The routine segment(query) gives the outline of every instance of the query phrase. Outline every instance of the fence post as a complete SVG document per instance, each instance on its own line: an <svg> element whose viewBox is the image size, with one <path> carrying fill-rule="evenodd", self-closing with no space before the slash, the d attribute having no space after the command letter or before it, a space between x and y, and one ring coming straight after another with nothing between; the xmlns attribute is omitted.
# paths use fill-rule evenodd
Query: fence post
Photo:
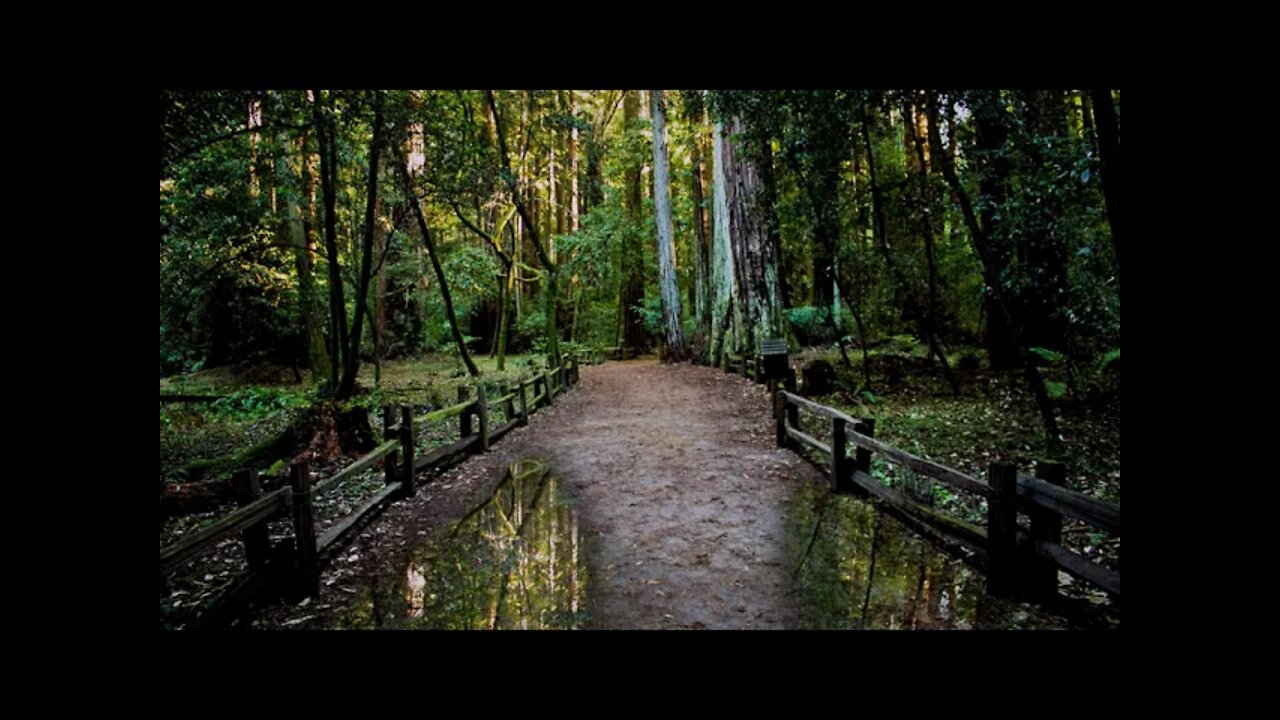
<svg viewBox="0 0 1280 720"><path fill-rule="evenodd" d="M472 434L471 408L463 410L459 417L460 419L460 439L464 439ZM467 385L459 385L457 388L457 399L459 404L466 402L469 398L469 391Z"/></svg>
<svg viewBox="0 0 1280 720"><path fill-rule="evenodd" d="M1033 541L1031 566L1029 570L1028 586L1031 592L1042 597L1051 597L1057 593L1058 585L1058 569L1055 563L1034 553L1034 541L1061 544L1062 517L1059 513L1029 502L1027 512L1030 518L1030 535ZM1039 461L1036 466L1036 474L1040 479L1060 487L1065 485L1065 467L1062 463L1050 461Z"/></svg>
<svg viewBox="0 0 1280 720"><path fill-rule="evenodd" d="M295 570L293 586L293 597L299 600L319 593L319 571L316 534L314 522L313 495L308 462L304 461L291 465L293 514L295 538Z"/></svg>
<svg viewBox="0 0 1280 720"><path fill-rule="evenodd" d="M412 407L404 404L401 408L400 441L403 454L403 467L400 473L403 485L402 491L405 498L413 497L416 493L415 465L416 437L414 433Z"/></svg>
<svg viewBox="0 0 1280 720"><path fill-rule="evenodd" d="M871 453L870 449L858 445L855 451L853 468L859 470L869 475L871 474ZM874 418L863 418L856 421L853 425L852 429L859 434L869 437L874 437L875 422Z"/></svg>
<svg viewBox="0 0 1280 720"><path fill-rule="evenodd" d="M489 446L489 431L487 395L486 387L483 382L478 382L476 387L477 391L477 411L479 423L479 436L480 452L486 452Z"/></svg>
<svg viewBox="0 0 1280 720"><path fill-rule="evenodd" d="M787 447L788 436L786 432L786 408L788 404L781 391L775 391L773 395L774 399L774 413L776 429L776 440L778 448L783 448Z"/></svg>
<svg viewBox="0 0 1280 720"><path fill-rule="evenodd" d="M503 408L505 415L505 422L510 422L515 419L514 400L515 387L511 386L502 394L510 396L503 404Z"/></svg>
<svg viewBox="0 0 1280 720"><path fill-rule="evenodd" d="M390 405L384 405L382 409L383 429L383 442L392 439L390 435L387 431L395 422L396 411L394 406Z"/></svg>
<svg viewBox="0 0 1280 720"><path fill-rule="evenodd" d="M786 403L786 409L787 421L792 427L799 428L798 411L798 407L793 403ZM794 394L796 393L796 374L794 369L788 368L788 373L784 379L785 387L788 392Z"/></svg>
<svg viewBox="0 0 1280 720"><path fill-rule="evenodd" d="M519 402L521 423L524 427L528 425L528 419L529 415L528 410L526 394L526 381L522 380L518 383Z"/></svg>
<svg viewBox="0 0 1280 720"><path fill-rule="evenodd" d="M552 404L551 384L552 380L550 371L549 370L542 373L542 386L544 398L543 402L545 407Z"/></svg>
<svg viewBox="0 0 1280 720"><path fill-rule="evenodd" d="M988 483L991 489L991 495L988 500L988 521L987 525L988 553L988 591L997 595L1012 595L1016 569L1016 481L1017 469L1014 463L1007 461L997 461L988 466Z"/></svg>
<svg viewBox="0 0 1280 720"><path fill-rule="evenodd" d="M560 359L557 380L559 388L559 392L563 393L567 385L567 375L568 371L567 366L567 362L563 354Z"/></svg>
<svg viewBox="0 0 1280 720"><path fill-rule="evenodd" d="M267 564L270 552L270 544L266 523L261 523L243 531L242 536L245 548L247 562L251 570L260 569ZM236 472L234 477L237 506L243 507L258 499L261 495L259 475L256 470L242 469Z"/></svg>
<svg viewBox="0 0 1280 720"><path fill-rule="evenodd" d="M396 481L398 469L398 452L394 452L384 460L384 479L386 484L390 484ZM392 434L389 429L395 424L395 407L391 405L384 405L382 409L383 425L383 438L384 442L392 439Z"/></svg>
<svg viewBox="0 0 1280 720"><path fill-rule="evenodd" d="M753 366L753 380L758 384L762 382L761 371L761 359L758 355L753 358L754 365Z"/></svg>
<svg viewBox="0 0 1280 720"><path fill-rule="evenodd" d="M833 417L831 421L831 460L830 464L831 486L834 491L845 491L849 489L850 482L849 475L849 467L846 455L846 422L843 418Z"/></svg>

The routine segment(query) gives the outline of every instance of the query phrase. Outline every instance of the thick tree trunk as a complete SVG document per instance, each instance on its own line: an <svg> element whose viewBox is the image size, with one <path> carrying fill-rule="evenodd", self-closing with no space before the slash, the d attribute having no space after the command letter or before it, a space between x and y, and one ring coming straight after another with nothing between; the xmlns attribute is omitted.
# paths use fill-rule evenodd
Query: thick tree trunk
<svg viewBox="0 0 1280 720"><path fill-rule="evenodd" d="M768 197L765 192L760 165L769 157L761 153L747 154L736 148L727 148L724 155L727 168L731 168L729 212L731 245L739 250L735 255L739 285L738 299L747 316L745 320L746 337L742 339L749 350L761 339L783 337L782 309L779 298L778 259L768 234ZM739 117L732 121L732 136L744 136L743 127Z"/></svg>
<svg viewBox="0 0 1280 720"><path fill-rule="evenodd" d="M730 229L728 199L729 178L725 160L726 144L722 122L716 122L713 131L713 231L711 255L712 301L712 330L713 344L716 349L711 359L714 364L719 365L721 361L720 349L724 346L729 323L731 300L735 293L733 254L730 245Z"/></svg>
<svg viewBox="0 0 1280 720"><path fill-rule="evenodd" d="M666 360L673 362L683 361L686 355L681 321L682 313L675 262L674 236L668 163L664 100L662 90L650 90L653 131L654 178L659 274L659 278L666 335Z"/></svg>

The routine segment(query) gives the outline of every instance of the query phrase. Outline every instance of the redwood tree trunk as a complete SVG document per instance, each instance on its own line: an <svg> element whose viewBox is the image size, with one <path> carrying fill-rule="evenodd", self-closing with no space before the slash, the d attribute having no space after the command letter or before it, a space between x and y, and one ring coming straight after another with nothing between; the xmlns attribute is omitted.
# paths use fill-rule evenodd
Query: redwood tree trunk
<svg viewBox="0 0 1280 720"><path fill-rule="evenodd" d="M650 90L653 129L654 183L660 285L666 338L666 359L672 362L684 361L685 352L681 320L682 312L675 264L674 237L668 164L664 101L662 90Z"/></svg>

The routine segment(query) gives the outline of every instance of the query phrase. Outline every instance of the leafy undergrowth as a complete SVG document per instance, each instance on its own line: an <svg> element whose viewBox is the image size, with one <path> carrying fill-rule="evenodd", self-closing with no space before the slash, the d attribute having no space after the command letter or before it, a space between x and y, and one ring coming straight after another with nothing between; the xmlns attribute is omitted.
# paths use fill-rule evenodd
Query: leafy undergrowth
<svg viewBox="0 0 1280 720"><path fill-rule="evenodd" d="M1022 472L1034 475L1035 461L1049 457L1038 410L1019 373L994 372L984 368L962 370L952 365L961 385L960 397L953 398L939 368L930 365L923 346L910 347L900 340L870 352L871 392L862 392L861 352L850 351L853 368L845 367L837 350L808 350L798 355L796 365L823 358L836 368L840 390L814 400L841 409L853 416L876 418L875 436L887 443L978 478L985 478L988 464L998 459L1014 460ZM1063 453L1067 487L1118 504L1120 500L1120 421L1118 372L1100 376L1085 399L1059 399L1055 411L1063 436ZM888 485L899 488L917 500L980 526L985 525L985 501L873 455L872 474ZM1063 545L1112 569L1120 570L1120 539L1064 517ZM1106 594L1060 573L1065 594L1100 603L1109 602ZM806 432L823 441L829 441L829 429L801 412L801 423Z"/></svg>

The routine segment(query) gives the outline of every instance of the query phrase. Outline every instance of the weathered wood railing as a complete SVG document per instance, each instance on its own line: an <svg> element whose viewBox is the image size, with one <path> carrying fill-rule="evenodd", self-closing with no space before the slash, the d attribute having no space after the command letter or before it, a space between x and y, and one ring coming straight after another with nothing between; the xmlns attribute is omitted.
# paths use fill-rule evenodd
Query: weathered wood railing
<svg viewBox="0 0 1280 720"><path fill-rule="evenodd" d="M853 492L878 498L917 531L945 546L985 572L994 592L1043 596L1057 592L1057 573L1059 569L1120 596L1120 574L1061 546L1063 515L1120 536L1120 507L1064 487L1064 468L1056 462L1039 462L1036 476L1021 474L1010 462L993 462L984 481L877 440L874 419L859 419L796 394L796 370L788 369L784 380L764 379L760 355L723 354L722 369L757 382L767 382L772 396L778 447L809 448L824 458L823 466L836 492ZM873 452L896 464L987 500L987 528L977 527L914 500L872 477L869 460ZM829 431L824 438L815 438L800 428L799 410L827 420ZM1030 529L1021 528L1016 520L1019 511L1030 516ZM855 456L846 453L851 444Z"/></svg>
<svg viewBox="0 0 1280 720"><path fill-rule="evenodd" d="M469 454L485 452L491 444L519 425L527 425L529 416L580 380L578 359L567 354L558 365L510 387L490 401L485 383L475 385L476 398L469 400L470 387L458 387L459 404L414 417L409 407L400 407L398 423L394 408L383 408L384 442L328 479L313 483L307 462L290 465L291 486L261 495L258 472L246 470L236 473L237 495L242 507L209 526L160 551L160 584L181 565L213 550L224 539L241 533L249 570L197 620L196 627L214 627L244 609L252 599L268 591L283 593L295 601L318 593L321 566L360 529L398 499L416 495L415 475L426 470L446 470ZM314 500L382 460L387 484L321 533L316 532ZM416 457L414 428L446 420L459 416L460 440ZM294 537L272 548L267 532L267 523L291 515ZM502 407L507 421L491 428L489 407ZM527 396L532 385L532 400Z"/></svg>
<svg viewBox="0 0 1280 720"><path fill-rule="evenodd" d="M1066 515L1113 534L1120 535L1120 507L1063 487L1064 471L1060 463L1040 463L1036 468L1041 477L1019 474L1013 462L992 462L985 481L891 446L874 438L874 420L857 418L794 394L794 375L789 376L786 388L773 394L777 446L798 449L805 446L824 456L833 491L869 494L897 511L913 528L949 547L963 549L962 556L986 573L993 593L1049 595L1057 592L1057 569L1061 570L1120 596L1120 574L1072 552L1061 545L1062 516ZM987 500L987 528L976 527L918 502L899 491L882 484L871 475L871 453L953 487ZM803 432L798 423L798 409L825 419L830 426L828 443ZM1016 523L1019 510L1030 517L1029 532ZM848 443L857 449L852 459L847 456Z"/></svg>

